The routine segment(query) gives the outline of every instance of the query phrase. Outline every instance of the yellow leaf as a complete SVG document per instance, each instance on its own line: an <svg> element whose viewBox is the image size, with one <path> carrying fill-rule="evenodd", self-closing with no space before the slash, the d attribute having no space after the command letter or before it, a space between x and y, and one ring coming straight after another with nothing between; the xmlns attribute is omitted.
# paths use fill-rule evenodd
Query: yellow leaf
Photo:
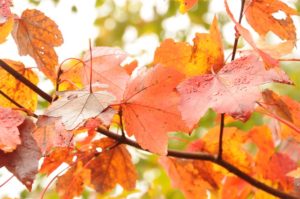
<svg viewBox="0 0 300 199"><path fill-rule="evenodd" d="M14 17L12 16L10 17L9 17L7 21L4 23L0 25L0 43L1 43L5 42L7 37L11 32L13 28L14 22Z"/></svg>
<svg viewBox="0 0 300 199"><path fill-rule="evenodd" d="M154 64L161 64L167 67L171 67L175 68L187 76L192 76L209 73L212 71L217 72L221 69L224 64L223 43L222 45L221 35L217 23L217 18L215 17L210 28L210 33L197 33L193 41L194 43L194 47L185 42L175 42L171 39L168 39L163 42L160 47L156 49L154 60Z"/></svg>
<svg viewBox="0 0 300 199"><path fill-rule="evenodd" d="M35 111L37 106L37 94L3 69L1 67L0 70L0 80L1 78L0 87L1 91L5 93L7 95L12 99L21 105L25 108L30 110L31 111ZM38 78L36 74L30 69L26 68L23 64L23 63L10 60L3 60L20 74L36 85L38 82ZM5 107L17 107L7 99L4 96L0 95L0 106Z"/></svg>

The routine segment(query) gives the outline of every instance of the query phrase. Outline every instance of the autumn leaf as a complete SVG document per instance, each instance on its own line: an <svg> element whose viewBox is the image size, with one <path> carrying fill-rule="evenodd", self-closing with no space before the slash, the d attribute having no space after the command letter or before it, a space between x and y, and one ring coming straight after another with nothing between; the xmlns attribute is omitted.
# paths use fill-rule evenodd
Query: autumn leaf
<svg viewBox="0 0 300 199"><path fill-rule="evenodd" d="M274 114L276 114L280 117L288 121L293 122L293 119L291 111L288 109L290 108L288 104L283 101L278 95L271 90L267 89L262 92L263 100L263 102L268 109L269 110ZM300 118L299 116L299 120L300 122Z"/></svg>
<svg viewBox="0 0 300 199"><path fill-rule="evenodd" d="M43 162L39 171L39 173L45 174L48 176L59 167L62 163L66 163L71 164L73 159L74 155L72 152L73 150L72 148L64 147L58 147L53 150L52 150L50 154L47 154L43 161Z"/></svg>
<svg viewBox="0 0 300 199"><path fill-rule="evenodd" d="M116 144L115 141L108 138L104 138L99 141L97 146L102 147L102 152L95 158L89 163L88 167L91 171L91 184L93 184L97 192L104 193L113 189L119 183L123 188L127 190L131 190L135 188L135 184L137 179L137 176L134 165L131 161L131 156L125 146L120 145L113 147Z"/></svg>
<svg viewBox="0 0 300 199"><path fill-rule="evenodd" d="M12 34L15 41L18 47L20 55L29 55L35 60L37 64L39 69L48 77L53 80L56 78L56 73L55 68L58 64L58 58L56 53L54 47L60 46L63 42L62 36L55 22L46 16L40 11L33 9L26 9L22 14L21 18L15 21L15 26Z"/></svg>
<svg viewBox="0 0 300 199"><path fill-rule="evenodd" d="M60 66L60 75L57 84L59 85L58 87L58 91L73 90L75 90L82 89L84 86L83 80L81 75L84 67L84 62L80 60L76 59L71 59L64 61Z"/></svg>
<svg viewBox="0 0 300 199"><path fill-rule="evenodd" d="M204 162L195 160L189 160L174 158L160 157L160 162L167 172L172 181L173 186L180 189L184 194L187 199L195 199L193 198L206 199L207 197L207 191L216 192L221 184L221 178L216 177L215 173L213 171L211 163Z"/></svg>
<svg viewBox="0 0 300 199"><path fill-rule="evenodd" d="M251 141L257 146L258 150L255 156L255 171L257 176L266 180L271 180L272 184L279 187L285 191L293 189L293 183L291 179L285 175L290 171L296 169L297 163L291 159L288 155L277 151L273 139L271 132L265 125L260 127L256 127L251 130L248 134Z"/></svg>
<svg viewBox="0 0 300 199"><path fill-rule="evenodd" d="M194 7L198 2L198 0L176 0L180 2L180 12L183 13L187 12L188 11Z"/></svg>
<svg viewBox="0 0 300 199"><path fill-rule="evenodd" d="M38 171L38 162L41 156L41 153L35 141L31 135L35 127L34 123L29 119L25 119L23 123L18 127L20 132L20 136L22 143L18 146L16 150L10 153L4 153L0 151L0 167L4 166L12 173L26 186L28 190L31 190L32 184Z"/></svg>
<svg viewBox="0 0 300 199"><path fill-rule="evenodd" d="M82 74L82 78L85 85L89 85L90 83L94 83L98 82L99 83L108 85L107 90L116 96L117 101L121 100L128 81L130 77L125 68L121 67L121 64L125 59L128 55L125 52L118 48L102 47L97 47L92 50L92 82L90 82L90 65L91 67L90 58L90 52L86 52L83 58L85 62L85 66L84 70Z"/></svg>
<svg viewBox="0 0 300 199"><path fill-rule="evenodd" d="M234 127L228 127L224 129L223 142L223 151L222 158L227 161L237 166L241 170L247 173L251 173L252 169L251 167L251 163L253 160L249 152L244 149L243 145L249 137L245 136L245 132L244 132ZM201 138L193 142L189 146L189 151L200 152L206 152L212 154L217 155L219 151L219 126L211 129Z"/></svg>
<svg viewBox="0 0 300 199"><path fill-rule="evenodd" d="M66 130L73 130L86 120L90 118L98 116L105 109L114 101L115 101L115 97L107 91L99 91L91 93L90 91L81 90L77 91L70 91L60 92L60 98L52 103L50 107L46 111L44 114L45 115L53 117L61 117L61 120L64 125Z"/></svg>
<svg viewBox="0 0 300 199"><path fill-rule="evenodd" d="M1 91L3 92L7 95L12 99L23 107L30 110L32 112L36 110L37 104L37 94L32 90L14 77L5 70L1 68L0 69L0 76L1 80L0 87ZM3 61L8 64L21 75L26 78L34 84L36 85L39 81L37 75L30 69L26 68L23 64L24 63L4 59ZM0 95L0 105L4 107L16 107L16 105L15 105L6 98L4 96Z"/></svg>
<svg viewBox="0 0 300 199"><path fill-rule="evenodd" d="M76 196L79 196L82 192L85 186L90 184L91 175L91 171L85 167L81 161L79 161L76 165L76 166L71 167L65 174L59 177L56 185L56 189L58 193L62 199L72 199Z"/></svg>
<svg viewBox="0 0 300 199"><path fill-rule="evenodd" d="M237 31L238 31L238 35L239 33L249 44L254 50L263 60L265 64L267 69L279 66L279 62L268 54L263 51L262 49L258 48L250 32L239 23L236 21L228 6L227 1L228 0L224 0L225 4L226 11L228 15L234 23Z"/></svg>
<svg viewBox="0 0 300 199"><path fill-rule="evenodd" d="M248 2L245 6L245 15L248 22L251 26L259 35L264 36L270 31L271 31L281 38L283 40L296 40L296 30L292 20L291 15L297 15L297 10L294 9L288 6L284 3L278 0L253 0ZM285 18L279 19L274 16L274 14L280 12L284 12Z"/></svg>
<svg viewBox="0 0 300 199"><path fill-rule="evenodd" d="M0 3L0 23L3 23L7 21L9 17L10 18L13 15L10 8L12 5L12 0L2 0Z"/></svg>
<svg viewBox="0 0 300 199"><path fill-rule="evenodd" d="M18 128L23 122L25 118L25 117L18 112L10 109L0 107L0 133L1 131L0 138L0 149L6 153L7 152L11 152L17 148L17 145L21 144L20 133Z"/></svg>
<svg viewBox="0 0 300 199"><path fill-rule="evenodd" d="M159 65L142 72L135 78L130 80L126 89L121 107L122 108L125 130L129 136L134 135L138 142L143 148L159 154L166 154L168 139L167 133L171 131L188 131L188 130L181 118L180 114L177 108L179 101L179 97L175 89L176 85L184 78L182 74L171 68L165 67Z"/></svg>
<svg viewBox="0 0 300 199"><path fill-rule="evenodd" d="M6 41L7 36L10 34L13 29L14 23L14 16L10 16L5 22L0 24L0 44Z"/></svg>
<svg viewBox="0 0 300 199"><path fill-rule="evenodd" d="M181 96L180 108L183 118L190 127L194 126L210 107L219 113L226 113L237 119L247 120L254 108L255 102L257 100L261 97L258 86L266 83L273 82L291 83L287 75L283 71L275 70L276 69L265 70L262 62L254 55L250 55L238 59L226 65L216 74L208 74L190 78L179 84L177 88Z"/></svg>
<svg viewBox="0 0 300 199"><path fill-rule="evenodd" d="M58 118L49 117L45 116L40 116L37 122L36 123L37 127L33 133L33 136L41 150L43 154L47 154L52 148L57 147L68 147L72 145L72 141L73 135L71 132L67 131L59 120Z"/></svg>
<svg viewBox="0 0 300 199"><path fill-rule="evenodd" d="M175 68L179 71L188 76L192 76L202 74L209 73L213 70L216 72L220 70L224 64L223 43L222 45L221 35L220 31L218 27L217 18L215 17L210 28L210 33L196 33L195 37L193 41L194 45L192 46L185 42L175 42L171 39L167 39L163 42L162 42L160 47L156 49L154 60L154 64L161 64L167 67L171 67Z"/></svg>
<svg viewBox="0 0 300 199"><path fill-rule="evenodd" d="M242 179L235 176L227 176L223 186L221 188L220 194L222 198L229 198L234 199L247 198L251 195L253 190L252 189L251 185L250 185Z"/></svg>

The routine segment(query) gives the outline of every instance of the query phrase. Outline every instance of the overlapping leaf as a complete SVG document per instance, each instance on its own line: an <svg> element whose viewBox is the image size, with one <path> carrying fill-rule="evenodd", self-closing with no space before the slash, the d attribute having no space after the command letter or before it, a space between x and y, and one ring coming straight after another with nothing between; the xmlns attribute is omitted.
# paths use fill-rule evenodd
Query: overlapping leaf
<svg viewBox="0 0 300 199"><path fill-rule="evenodd" d="M221 178L213 171L212 164L207 162L193 160L177 159L176 158L160 157L160 162L163 166L167 172L172 181L173 186L180 189L184 194L187 199L195 199L193 198L201 199L205 199L208 197L207 194L208 190L212 194L218 190L221 183Z"/></svg>
<svg viewBox="0 0 300 199"><path fill-rule="evenodd" d="M0 68L0 79L1 77L0 87L1 91L5 93L7 95L12 99L23 107L28 109L31 111L35 111L35 110L37 106L37 95L33 90L26 86L21 82L11 75L6 71L4 69ZM25 67L21 62L17 62L10 60L3 60L9 65L20 74L36 85L38 82L38 78L36 74L30 69L25 68ZM2 95L0 95L0 105L4 107L16 107L16 105L15 105Z"/></svg>
<svg viewBox="0 0 300 199"><path fill-rule="evenodd" d="M28 190L31 190L32 184L38 171L38 162L41 156L40 150L32 136L32 133L35 127L34 123L31 120L27 119L19 126L20 136L22 141L21 145L18 146L16 150L10 153L4 153L0 151L0 167L4 166L11 172L26 186Z"/></svg>
<svg viewBox="0 0 300 199"><path fill-rule="evenodd" d="M177 88L181 96L180 108L183 118L187 123L192 128L210 107L219 113L226 113L237 119L247 120L254 108L255 102L261 95L258 86L274 81L274 82L291 83L287 75L282 71L273 69L266 71L262 62L254 55L250 55L236 60L226 65L216 74L209 74L190 78L181 83Z"/></svg>
<svg viewBox="0 0 300 199"><path fill-rule="evenodd" d="M127 190L131 190L135 188L135 185L137 177L136 171L134 166L131 161L131 156L125 146L121 145L114 147L116 141L106 138L99 140L99 143L95 143L95 145L102 148L102 152L94 159L89 163L88 167L91 171L91 182L96 190L101 193L106 193L104 192L111 191L119 183L123 188Z"/></svg>
<svg viewBox="0 0 300 199"><path fill-rule="evenodd" d="M188 76L192 76L206 73L210 73L212 70L218 72L224 63L223 46L221 38L221 34L218 27L217 18L215 17L210 28L210 33L197 33L194 39L194 45L192 46L185 42L175 42L171 39L168 39L163 42L160 47L156 49L154 60L154 64L161 64L167 67L172 67L183 73Z"/></svg>
<svg viewBox="0 0 300 199"><path fill-rule="evenodd" d="M33 136L41 150L43 154L47 154L53 147L67 147L72 145L72 141L73 135L71 132L65 130L64 126L62 124L59 120L58 118L48 117L44 116L40 116L38 119L37 123L37 127L33 133Z"/></svg>
<svg viewBox="0 0 300 199"><path fill-rule="evenodd" d="M130 76L127 72L121 65L121 64L127 56L125 52L118 48L102 47L97 47L92 50L92 83L99 83L108 85L108 91L115 95L118 101L122 99L125 88ZM85 62L85 69L82 74L82 79L86 85L90 84L90 69L91 65L90 60L90 52L88 52L84 55L83 59Z"/></svg>
<svg viewBox="0 0 300 199"><path fill-rule="evenodd" d="M262 36L266 35L270 30L283 40L296 40L296 34L295 27L292 20L291 15L297 15L297 11L294 9L288 6L284 3L278 0L253 0L248 2L246 6L245 13L246 18L248 22L256 32ZM278 19L273 15L280 12L283 12L285 16L281 19Z"/></svg>
<svg viewBox="0 0 300 199"><path fill-rule="evenodd" d="M64 175L59 177L56 185L56 189L58 193L61 197L63 199L72 199L76 196L79 196L82 192L85 186L90 184L91 172L90 170L85 167L81 161L79 161L76 165L70 168Z"/></svg>
<svg viewBox="0 0 300 199"><path fill-rule="evenodd" d="M166 154L168 138L167 133L171 131L186 131L188 130L181 118L180 114L177 108L179 101L179 97L175 89L176 85L184 78L182 74L171 68L167 67L163 67L159 65L149 69L140 74L135 78L130 80L125 92L123 102L121 105L122 108L125 128L129 136L134 135L138 142L143 148L159 154Z"/></svg>
<svg viewBox="0 0 300 199"><path fill-rule="evenodd" d="M70 91L60 92L61 95L59 99L51 104L47 111L46 109L45 115L55 117L61 117L61 120L64 125L66 130L72 130L77 127L86 120L93 117L100 115L102 111L110 105L116 99L113 95L106 91L99 91L91 93L90 91L81 90L79 91Z"/></svg>
<svg viewBox="0 0 300 199"><path fill-rule="evenodd" d="M23 122L25 118L25 117L18 112L13 110L0 107L0 149L5 152L11 152L17 148L17 145L21 144L20 133L18 128Z"/></svg>
<svg viewBox="0 0 300 199"><path fill-rule="evenodd" d="M33 9L34 10L26 9L22 14L21 18L15 21L15 26L13 32L13 37L16 42L18 46L20 56L21 55L29 55L35 60L37 64L39 69L48 77L53 80L56 78L56 73L55 68L58 64L58 58L56 53L54 47L61 45L63 43L63 39L61 33L56 24L56 23L46 16L40 11Z"/></svg>

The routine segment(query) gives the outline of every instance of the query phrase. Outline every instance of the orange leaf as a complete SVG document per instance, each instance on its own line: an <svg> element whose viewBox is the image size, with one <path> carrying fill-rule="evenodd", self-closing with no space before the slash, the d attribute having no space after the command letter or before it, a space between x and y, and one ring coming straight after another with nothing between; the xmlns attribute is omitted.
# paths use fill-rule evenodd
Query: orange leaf
<svg viewBox="0 0 300 199"><path fill-rule="evenodd" d="M13 33L13 37L16 42L18 46L20 56L21 55L29 55L34 58L40 70L48 77L53 80L56 78L56 73L55 68L58 64L58 58L56 53L53 48L60 45L64 42L63 41L62 35L54 21L53 21L42 13L41 11L36 10L32 10L26 9L22 14L20 19L16 20L16 24Z"/></svg>
<svg viewBox="0 0 300 199"><path fill-rule="evenodd" d="M235 165L240 169L248 173L250 173L252 169L250 167L252 159L249 152L246 151L243 146L247 139L246 133L236 128L231 127L229 128L224 128L223 147L223 158L227 161ZM193 151L202 151L217 155L219 148L219 127L215 127L207 132L204 137L190 144L189 149Z"/></svg>
<svg viewBox="0 0 300 199"><path fill-rule="evenodd" d="M75 90L82 89L84 86L82 76L82 71L84 67L83 61L82 63L81 60L73 59L72 59L65 61L61 66L60 70L62 72L58 81L59 87L59 91L71 90Z"/></svg>
<svg viewBox="0 0 300 199"><path fill-rule="evenodd" d="M49 176L52 172L56 170L62 163L66 163L71 164L74 155L71 148L61 147L57 147L59 148L55 148L50 154L46 156L41 167L39 171L39 173L43 173Z"/></svg>
<svg viewBox="0 0 300 199"><path fill-rule="evenodd" d="M195 199L193 198L202 199L207 199L207 191L213 192L218 190L221 183L221 178L216 177L215 173L212 169L212 165L213 164L201 161L180 159L164 157L160 157L160 162L163 166L167 172L172 181L173 186L180 189L184 194L187 199Z"/></svg>
<svg viewBox="0 0 300 199"><path fill-rule="evenodd" d="M76 165L69 169L64 175L59 177L56 185L56 189L62 199L72 199L76 196L79 196L82 192L84 188L84 185L89 185L90 183L91 175L91 171L85 167L81 161L78 161Z"/></svg>
<svg viewBox="0 0 300 199"><path fill-rule="evenodd" d="M12 99L25 108L29 109L32 112L36 110L37 104L37 94L28 87L11 75L6 71L4 69L0 68L0 75L1 81L0 85L1 91L5 93L7 95ZM3 60L8 64L20 74L36 85L38 82L38 78L36 74L30 69L25 68L25 67L21 62L17 62L10 60ZM4 96L0 95L0 105L6 107L17 107L7 99Z"/></svg>
<svg viewBox="0 0 300 199"><path fill-rule="evenodd" d="M124 145L120 145L113 147L115 145L115 141L108 138L102 138L98 143L98 147L102 147L102 152L89 163L87 167L91 170L91 184L93 184L96 190L101 193L104 193L111 190L119 183L123 188L127 190L131 190L135 188L135 185L137 177L136 171L134 166L131 161L131 156L128 151ZM111 147L111 149L107 149Z"/></svg>
<svg viewBox="0 0 300 199"><path fill-rule="evenodd" d="M167 67L171 67L175 68L179 71L188 76L192 76L201 74L210 73L213 69L215 72L219 71L224 64L223 45L222 46L221 34L219 30L217 22L217 18L215 17L210 28L210 33L197 33L194 39L194 46L190 46L187 42L179 42L177 43L170 39L165 40L161 45L155 52L154 63L157 64L161 64Z"/></svg>
<svg viewBox="0 0 300 199"><path fill-rule="evenodd" d="M291 8L284 3L278 0L254 0L250 1L245 7L245 12L246 18L249 23L256 32L262 36L266 35L270 30L283 40L296 40L296 32L295 27L292 20L291 15L297 15L297 11L295 9ZM275 18L273 14L274 14L280 11L285 14L285 19L279 19Z"/></svg>
<svg viewBox="0 0 300 199"><path fill-rule="evenodd" d="M275 59L271 57L271 56L260 49L258 48L253 38L252 37L250 32L239 23L236 21L228 6L227 1L228 0L224 0L225 4L226 11L228 15L235 24L235 26L238 32L249 44L254 50L263 60L265 64L267 69L270 68L274 67L279 65L279 64L278 60Z"/></svg>
<svg viewBox="0 0 300 199"><path fill-rule="evenodd" d="M140 74L135 78L130 80L124 95L124 99L121 105L125 124L125 129L129 136L134 135L138 142L143 148L159 154L166 154L167 150L167 144L168 140L167 133L171 131L186 131L188 130L181 118L180 114L177 108L179 101L179 97L175 89L176 85L183 79L183 75L171 68L156 66Z"/></svg>

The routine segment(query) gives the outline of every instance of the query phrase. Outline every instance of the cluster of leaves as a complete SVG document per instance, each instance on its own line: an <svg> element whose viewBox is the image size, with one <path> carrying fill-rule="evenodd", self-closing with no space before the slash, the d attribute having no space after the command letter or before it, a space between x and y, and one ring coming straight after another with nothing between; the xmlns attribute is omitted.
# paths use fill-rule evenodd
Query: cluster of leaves
<svg viewBox="0 0 300 199"><path fill-rule="evenodd" d="M1 67L0 129L0 165L7 167L30 191L37 172L49 175L64 163L70 165L57 176L57 191L62 198L71 198L81 194L86 185L101 193L111 191L118 183L126 190L133 190L138 176L124 142L159 155L161 163L172 180L173 185L181 190L187 198L206 198L209 191L211 197L222 198L273 197L266 192L272 188L292 194L300 194L300 188L296 186L295 179L299 175L300 103L286 96L281 96L268 89L261 92L260 85L275 82L292 85L292 81L279 66L281 56L288 54L293 50L296 40L296 32L291 16L298 13L279 0L266 0L246 2L244 14L248 22L260 36L264 36L269 32L273 32L281 39L281 43L271 47L258 46L248 30L236 21L225 0L226 13L236 25L237 39L240 34L253 49L240 52L240 57L234 60L236 48L234 48L231 62L225 63L222 37L216 16L212 22L209 33L196 33L193 45L185 42L176 42L171 39L165 39L156 50L152 65L145 67L137 67L136 61L124 65L128 55L120 49L109 47L96 47L87 51L81 59L68 59L59 65L54 48L63 43L62 35L54 22L38 10L25 10L19 18L10 11L11 1L2 0L1 15L3 22L0 28L1 43L11 33L19 49L19 55L30 55L36 62L38 69L56 85L56 92L43 115L38 116L33 113L37 106L37 94L42 94L35 85L38 81L37 75L21 63L10 60L0 61ZM221 115L221 126L212 128L197 140L188 144L185 154L204 154L202 160L186 156L186 159L168 157L168 133L174 131L189 134L198 126L198 122L210 108ZM247 121L254 111L276 119L277 123L255 127L246 132L234 127L224 127L224 121L227 125L236 120ZM250 178L258 180L270 189L256 188L244 181ZM197 1L182 1L182 12L188 11ZM249 178L240 178L231 174L232 165ZM277 19L272 15L280 10L286 14L286 19ZM278 147L276 144L279 140L281 144L287 143L287 147ZM44 156L42 166L38 169L38 161ZM134 136L136 143L127 139ZM258 20L253 18L257 15L261 16ZM23 80L29 80L30 84Z"/></svg>

